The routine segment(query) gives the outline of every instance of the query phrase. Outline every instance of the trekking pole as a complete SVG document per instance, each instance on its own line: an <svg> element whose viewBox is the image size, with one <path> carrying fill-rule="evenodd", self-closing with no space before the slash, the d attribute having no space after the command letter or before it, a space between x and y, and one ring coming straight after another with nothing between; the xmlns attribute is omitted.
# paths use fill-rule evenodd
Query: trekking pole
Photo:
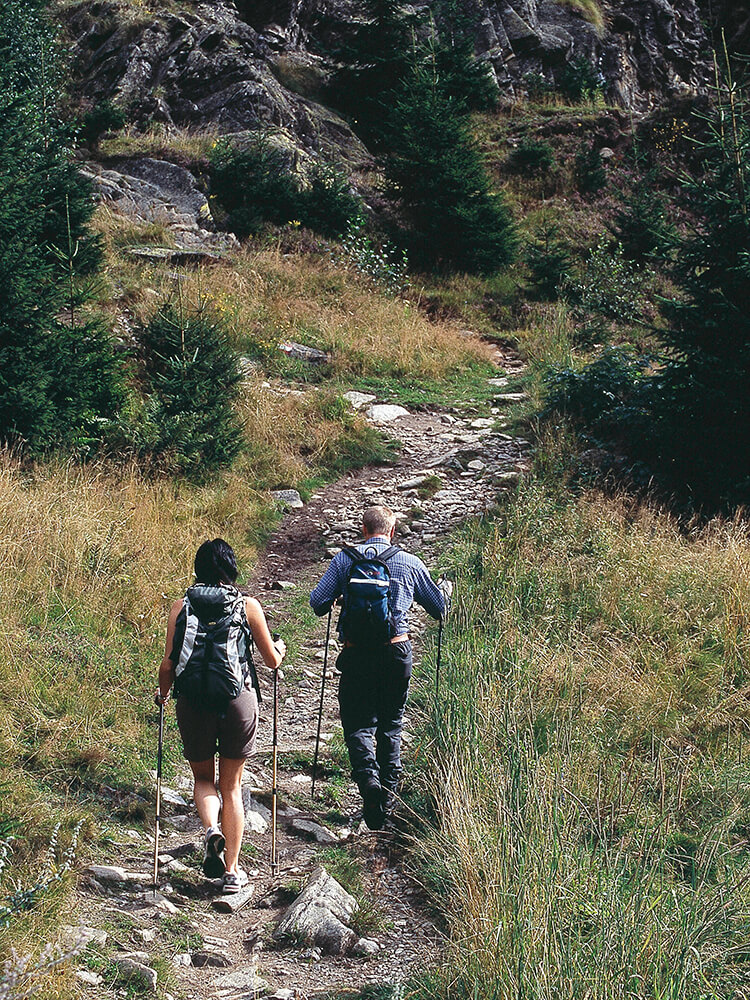
<svg viewBox="0 0 750 1000"><path fill-rule="evenodd" d="M156 781L156 802L155 825L153 882L154 890L158 885L158 864L160 829L160 812L161 790L162 768L163 744L164 714L164 703L159 703L159 712L158 741Z"/></svg>
<svg viewBox="0 0 750 1000"><path fill-rule="evenodd" d="M443 628L443 619L442 616L439 620L438 631L438 640L435 685L435 690L436 700L439 696L440 684L441 656Z"/></svg>
<svg viewBox="0 0 750 1000"><path fill-rule="evenodd" d="M272 834L271 857L271 870L272 878L276 878L278 872L277 849L277 765L278 743L278 666L274 669L273 682L273 724L272 745L273 749L272 760Z"/></svg>
<svg viewBox="0 0 750 1000"><path fill-rule="evenodd" d="M315 793L320 742L326 678L327 670L327 663L333 605L329 610L327 624L326 638L325 643L320 698L315 748L312 775L311 798L314 799Z"/></svg>

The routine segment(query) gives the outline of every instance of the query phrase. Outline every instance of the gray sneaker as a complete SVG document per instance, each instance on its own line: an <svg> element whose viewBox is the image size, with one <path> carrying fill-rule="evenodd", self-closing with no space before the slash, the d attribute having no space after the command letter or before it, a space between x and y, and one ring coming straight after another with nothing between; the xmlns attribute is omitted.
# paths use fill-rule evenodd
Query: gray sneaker
<svg viewBox="0 0 750 1000"><path fill-rule="evenodd" d="M220 878L225 874L226 868L224 859L225 839L219 828L211 827L205 832L204 857L202 867L204 875L208 878Z"/></svg>
<svg viewBox="0 0 750 1000"><path fill-rule="evenodd" d="M235 872L225 872L223 876L222 887L223 894L236 894L248 884L248 876L243 870L238 868Z"/></svg>

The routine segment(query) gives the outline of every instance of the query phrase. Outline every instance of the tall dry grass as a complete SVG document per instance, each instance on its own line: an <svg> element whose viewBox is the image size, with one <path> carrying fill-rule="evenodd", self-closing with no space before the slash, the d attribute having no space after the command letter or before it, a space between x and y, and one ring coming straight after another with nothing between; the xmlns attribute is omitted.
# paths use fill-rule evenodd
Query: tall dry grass
<svg viewBox="0 0 750 1000"><path fill-rule="evenodd" d="M330 352L332 373L352 378L361 375L386 375L432 381L445 378L459 370L488 363L488 350L478 337L467 336L458 323L448 320L430 321L416 303L381 293L355 271L335 264L320 243L317 250L305 249L303 235L297 245L289 234L275 243L248 243L228 260L208 266L177 271L168 263L144 264L128 256L127 247L140 241L138 227L101 207L95 221L106 243L108 255L108 285L100 305L116 316L126 312L131 321L147 322L160 302L181 296L187 305L204 302L223 318L237 348L271 366L279 360L278 344L289 339ZM144 240L163 242L158 225L141 230Z"/></svg>
<svg viewBox="0 0 750 1000"><path fill-rule="evenodd" d="M433 713L418 761L435 813L434 831L417 847L422 873L446 915L451 941L445 966L415 985L416 997L485 998L741 998L750 996L750 630L750 530L739 520L685 533L665 513L598 496L564 497L538 483L525 489L497 520L467 537L456 555L459 600L447 634L445 694Z"/></svg>

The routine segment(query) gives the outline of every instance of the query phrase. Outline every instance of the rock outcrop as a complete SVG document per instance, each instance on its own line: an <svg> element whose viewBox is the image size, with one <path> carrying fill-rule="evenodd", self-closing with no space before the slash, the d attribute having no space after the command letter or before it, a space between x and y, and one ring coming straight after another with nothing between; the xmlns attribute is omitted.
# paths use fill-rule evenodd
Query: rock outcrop
<svg viewBox="0 0 750 1000"><path fill-rule="evenodd" d="M126 13L116 0L97 0L67 8L63 15L72 44L73 64L81 98L92 103L109 98L128 111L129 119L142 127L151 122L197 130L210 127L222 133L236 133L261 128L275 128L289 136L300 150L341 160L352 170L369 160L367 152L343 119L323 105L279 82L285 66L290 80L322 79L326 72L320 59L303 50L294 50L293 3L260 4L259 8L278 8L288 25L278 37L271 26L262 34L241 15L255 9L254 3L237 8L230 0L181 6L176 12ZM279 51L288 49L296 64L280 58Z"/></svg>
<svg viewBox="0 0 750 1000"><path fill-rule="evenodd" d="M158 122L190 129L213 127L226 134L271 126L292 137L298 150L337 157L352 170L368 162L367 152L346 122L321 102L331 65L325 55L347 38L351 25L363 16L358 0L221 0L214 3L183 4L170 11L147 13L127 9L113 0L86 0L64 10L82 97L91 101L115 99L136 123ZM583 57L596 67L609 99L640 112L674 98L698 93L710 80L710 47L697 0L634 0L628 5L604 3L605 26L599 30L564 0L465 0L465 8L474 25L477 55L489 62L501 92L511 100L525 92L530 75L543 76L553 83L568 63ZM412 6L430 6L431 0L422 0Z"/></svg>

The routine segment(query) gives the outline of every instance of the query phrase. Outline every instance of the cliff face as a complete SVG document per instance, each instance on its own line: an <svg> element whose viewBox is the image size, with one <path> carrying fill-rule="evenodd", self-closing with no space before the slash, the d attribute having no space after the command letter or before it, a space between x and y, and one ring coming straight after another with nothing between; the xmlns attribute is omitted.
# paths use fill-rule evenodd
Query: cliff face
<svg viewBox="0 0 750 1000"><path fill-rule="evenodd" d="M216 127L223 132L236 132L268 124L286 131L299 149L335 153L354 168L368 156L346 123L320 101L329 67L326 54L362 14L357 0L223 0L211 3L183 3L173 11L147 15L116 0L84 0L64 12L82 95L92 101L116 97L136 122L157 121L190 128ZM584 57L597 68L609 99L637 112L700 92L710 79L709 43L696 0L638 0L605 8L608 26L600 33L572 8L554 0L462 0L475 32L477 56L489 61L502 94L510 101L523 93L531 73L554 81L568 63Z"/></svg>

